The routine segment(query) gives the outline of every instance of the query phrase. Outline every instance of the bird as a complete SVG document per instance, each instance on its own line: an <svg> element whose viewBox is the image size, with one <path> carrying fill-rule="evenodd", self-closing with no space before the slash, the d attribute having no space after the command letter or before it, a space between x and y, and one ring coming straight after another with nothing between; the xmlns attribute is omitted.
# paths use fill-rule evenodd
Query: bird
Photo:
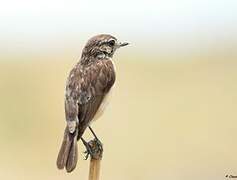
<svg viewBox="0 0 237 180"><path fill-rule="evenodd" d="M68 173L73 171L76 167L78 159L78 150L77 143L80 139L87 148L87 153L91 153L87 142L82 137L86 129L89 128L97 141L101 144L99 140L90 125L92 121L96 120L102 115L109 100L110 95L116 79L116 72L114 63L112 59L115 51L121 47L127 46L130 43L124 42L122 43L113 36L109 34L99 34L89 39L82 51L81 58L71 70L67 79L66 85L64 105L65 109L66 128L65 129L62 143L58 155L56 164L59 170L65 168Z"/></svg>

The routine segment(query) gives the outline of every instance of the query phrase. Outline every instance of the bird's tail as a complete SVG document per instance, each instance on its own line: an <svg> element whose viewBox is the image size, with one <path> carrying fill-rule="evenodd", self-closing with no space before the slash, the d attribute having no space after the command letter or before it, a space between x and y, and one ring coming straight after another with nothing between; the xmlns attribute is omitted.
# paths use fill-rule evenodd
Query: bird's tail
<svg viewBox="0 0 237 180"><path fill-rule="evenodd" d="M63 169L65 166L65 168L67 172L71 172L75 169L77 162L78 157L78 153L77 140L78 130L76 129L74 133L70 133L68 129L68 127L66 127L62 144L57 158L57 165L58 169Z"/></svg>

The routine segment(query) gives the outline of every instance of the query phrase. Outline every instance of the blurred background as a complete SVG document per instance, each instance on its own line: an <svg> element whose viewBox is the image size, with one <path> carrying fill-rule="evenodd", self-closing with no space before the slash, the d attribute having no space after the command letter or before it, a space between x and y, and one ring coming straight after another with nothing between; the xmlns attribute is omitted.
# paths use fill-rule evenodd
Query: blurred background
<svg viewBox="0 0 237 180"><path fill-rule="evenodd" d="M60 146L65 125L64 112L64 90L66 77L75 63L79 60L82 48L90 37L100 33L110 33L122 41L129 41L131 45L118 51L114 58L117 69L117 83L113 93L113 98L103 117L92 125L104 144L104 155L102 163L101 180L145 180L155 180L159 179L174 180L221 180L226 179L224 175L237 175L237 83L237 0L181 0L177 1L171 0L126 0L114 1L104 0L96 1L90 0L86 1L74 0L68 1L57 0L46 1L18 0L1 1L0 12L0 152L0 179L13 180L59 180L88 179L89 161L83 161L84 146L79 142L79 161L76 170L70 174L57 170L55 161ZM92 137L87 131L85 136L89 141Z"/></svg>

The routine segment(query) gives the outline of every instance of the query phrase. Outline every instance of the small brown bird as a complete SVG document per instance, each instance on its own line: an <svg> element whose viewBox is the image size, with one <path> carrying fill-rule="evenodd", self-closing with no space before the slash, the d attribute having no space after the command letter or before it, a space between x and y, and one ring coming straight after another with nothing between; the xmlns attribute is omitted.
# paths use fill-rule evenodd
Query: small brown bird
<svg viewBox="0 0 237 180"><path fill-rule="evenodd" d="M64 137L57 160L57 167L61 169L65 168L68 173L74 170L76 166L78 157L77 141L81 139L86 147L89 154L90 151L86 141L81 137L88 126L95 138L100 144L100 142L91 128L90 123L100 117L104 110L107 103L108 97L114 84L116 75L114 65L112 59L115 51L119 48L128 45L128 43L121 43L113 36L105 34L101 34L91 38L87 43L82 52L82 55L80 60L71 71L67 80L66 86L65 103L65 113L67 125L64 133Z"/></svg>

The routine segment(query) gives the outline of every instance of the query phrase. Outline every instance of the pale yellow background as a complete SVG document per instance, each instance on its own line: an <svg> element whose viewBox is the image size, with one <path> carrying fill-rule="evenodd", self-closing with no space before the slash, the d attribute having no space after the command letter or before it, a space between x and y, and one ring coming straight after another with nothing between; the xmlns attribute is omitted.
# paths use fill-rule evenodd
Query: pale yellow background
<svg viewBox="0 0 237 180"><path fill-rule="evenodd" d="M148 62L144 59L140 59L132 55L126 58L119 54L116 58L117 72L117 82L111 103L104 116L93 125L98 135L104 143L104 155L101 172L101 179L219 179L224 179L225 174L235 174L237 163L236 150L237 152L236 138L237 98L236 94L237 66L236 58L218 57L196 59L192 61L168 62ZM86 179L88 172L88 161L82 161L84 148L80 143L80 155L77 169L70 175L56 169L55 161L61 140L64 127L64 117L63 100L65 80L67 74L73 63L67 56L61 57L54 56L59 60L53 62L46 58L35 62L24 60L17 62L1 62L0 70L1 84L0 143L1 147L0 162L0 178L13 180L44 179L48 180L55 179ZM131 47L123 50L128 52L135 47Z"/></svg>
<svg viewBox="0 0 237 180"><path fill-rule="evenodd" d="M109 3L105 6L99 3L96 4L102 14L96 21L96 25L92 23L93 17L88 16L89 8L80 13L80 8L74 4L66 3L65 8L62 2L35 4L25 0L15 5L9 3L2 7L1 16L5 26L0 30L1 39L0 50L0 180L87 180L89 161L83 161L84 146L79 141L79 159L78 166L72 174L57 170L55 162L65 126L63 105L65 81L69 71L76 62L87 39L92 35L102 32L108 32L115 35L122 40L130 41L131 45L118 51L114 58L117 69L117 79L111 102L103 117L92 125L104 145L104 154L101 170L101 180L204 180L224 180L226 174L237 175L237 46L236 24L235 1L222 1L218 3L211 1L203 2L199 4L195 1L168 2L160 1L150 3L139 0L135 11L129 11L135 4L130 1L126 6L117 2L115 12L125 12L121 17L117 14L114 23L109 24L98 20L107 18L112 21L113 4ZM94 3L82 2L84 8ZM89 140L92 136L87 132L84 137ZM120 10L124 6L126 10Z"/></svg>

